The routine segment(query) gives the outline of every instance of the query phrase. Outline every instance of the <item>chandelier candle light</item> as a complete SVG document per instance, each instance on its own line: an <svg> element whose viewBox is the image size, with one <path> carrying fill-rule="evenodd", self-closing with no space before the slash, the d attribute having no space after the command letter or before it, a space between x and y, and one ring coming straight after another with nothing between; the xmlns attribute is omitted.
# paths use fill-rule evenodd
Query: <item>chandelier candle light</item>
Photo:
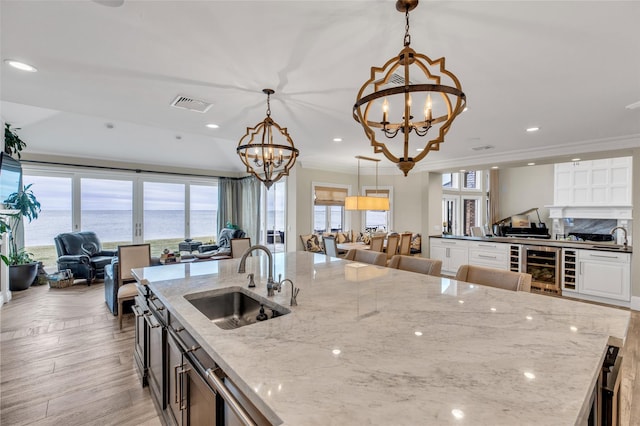
<svg viewBox="0 0 640 426"><path fill-rule="evenodd" d="M252 174L262 181L268 189L283 176L287 176L294 164L299 153L286 129L281 127L271 118L270 101L270 96L275 93L272 89L262 89L267 96L267 105L266 118L254 127L247 127L246 133L239 142L237 148L237 153L246 167L246 171ZM274 142L274 138L283 140Z"/></svg>
<svg viewBox="0 0 640 426"><path fill-rule="evenodd" d="M357 196L347 196L345 199L345 210L351 211L355 210L364 211L368 210L385 211L390 210L389 197L363 196L359 196L359 191ZM360 187L360 160L372 161L376 163L376 188L375 193L378 194L378 165L379 159L372 158L361 156L355 156L358 159L358 192Z"/></svg>
<svg viewBox="0 0 640 426"><path fill-rule="evenodd" d="M376 153L382 152L388 159L395 163L406 176L416 163L422 159L431 151L437 151L453 121L466 107L466 97L456 76L445 68L445 57L433 61L425 55L417 53L410 47L411 38L409 32L409 12L417 7L419 0L397 0L396 9L405 14L406 23L403 48L398 56L387 61L383 67L371 67L370 79L360 88L353 109L353 118L361 124ZM404 139L403 145L388 146L378 139L379 135L392 139L396 137L400 132ZM421 111L413 116L412 104L420 105ZM422 138L430 132L433 138L425 142ZM394 155L394 148L397 152L400 146L403 152ZM395 111L397 119L390 118ZM410 154L416 152L415 157Z"/></svg>

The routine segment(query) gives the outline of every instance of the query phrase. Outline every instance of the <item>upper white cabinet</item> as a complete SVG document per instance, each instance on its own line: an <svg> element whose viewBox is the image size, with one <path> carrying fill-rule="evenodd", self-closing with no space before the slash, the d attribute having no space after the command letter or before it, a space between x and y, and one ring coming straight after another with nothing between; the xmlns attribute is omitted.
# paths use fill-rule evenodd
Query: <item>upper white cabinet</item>
<svg viewBox="0 0 640 426"><path fill-rule="evenodd" d="M555 164L555 175L554 206L586 206L609 205L623 206L632 204L631 196L632 192L631 180L632 166L632 157L621 157L608 159Z"/></svg>

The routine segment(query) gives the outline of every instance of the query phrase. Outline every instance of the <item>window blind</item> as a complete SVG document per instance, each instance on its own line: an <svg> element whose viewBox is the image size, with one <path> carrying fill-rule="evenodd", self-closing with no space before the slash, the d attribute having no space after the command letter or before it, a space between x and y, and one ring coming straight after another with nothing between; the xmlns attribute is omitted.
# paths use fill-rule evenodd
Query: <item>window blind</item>
<svg viewBox="0 0 640 426"><path fill-rule="evenodd" d="M365 196L378 197L385 198L389 198L390 191L387 189L366 189L365 192Z"/></svg>
<svg viewBox="0 0 640 426"><path fill-rule="evenodd" d="M319 206L344 206L345 199L347 195L347 189L345 188L328 187L322 186L316 186L314 189L314 205Z"/></svg>

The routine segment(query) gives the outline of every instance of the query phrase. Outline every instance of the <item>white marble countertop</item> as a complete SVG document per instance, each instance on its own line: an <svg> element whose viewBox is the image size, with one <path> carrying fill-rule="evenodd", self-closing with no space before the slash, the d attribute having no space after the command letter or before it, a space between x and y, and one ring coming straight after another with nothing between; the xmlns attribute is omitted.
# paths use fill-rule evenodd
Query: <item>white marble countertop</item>
<svg viewBox="0 0 640 426"><path fill-rule="evenodd" d="M536 294L508 291L385 268L359 264L306 252L275 254L276 271L293 280L301 288L297 303L288 315L233 330L223 330L214 325L182 296L228 286L247 286L247 273L256 272L256 294L266 296L266 257L249 257L245 274L237 274L238 259L134 269L137 279L152 289L246 395L271 421L288 425L441 424L492 425L571 425L582 422L608 342L624 340L630 316L629 311ZM290 292L288 285L272 299L287 308Z"/></svg>

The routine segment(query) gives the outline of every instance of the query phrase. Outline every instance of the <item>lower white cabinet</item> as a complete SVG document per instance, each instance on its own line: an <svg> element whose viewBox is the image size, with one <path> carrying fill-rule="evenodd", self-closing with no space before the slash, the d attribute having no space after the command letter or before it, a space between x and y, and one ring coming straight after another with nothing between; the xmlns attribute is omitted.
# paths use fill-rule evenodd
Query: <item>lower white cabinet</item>
<svg viewBox="0 0 640 426"><path fill-rule="evenodd" d="M627 302L630 301L630 253L624 253L600 251L588 250L578 250L578 294L608 298Z"/></svg>
<svg viewBox="0 0 640 426"><path fill-rule="evenodd" d="M479 241L469 241L469 257L468 262L470 265L490 267L498 269L509 270L509 253L510 245L502 243Z"/></svg>
<svg viewBox="0 0 640 426"><path fill-rule="evenodd" d="M442 261L442 273L448 275L455 275L458 269L461 265L468 264L469 260L469 254L468 241L463 240L459 240L436 238L430 238L430 258L437 259Z"/></svg>

